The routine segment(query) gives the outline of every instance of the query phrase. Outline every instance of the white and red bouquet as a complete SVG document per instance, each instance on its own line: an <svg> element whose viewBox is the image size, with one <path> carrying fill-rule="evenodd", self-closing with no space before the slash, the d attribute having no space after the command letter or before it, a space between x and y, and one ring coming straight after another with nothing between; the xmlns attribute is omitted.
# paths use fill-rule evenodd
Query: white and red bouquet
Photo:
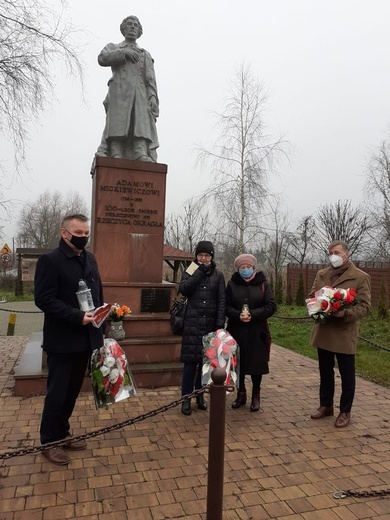
<svg viewBox="0 0 390 520"><path fill-rule="evenodd" d="M314 297L305 300L309 316L316 320L323 321L327 318L346 308L354 305L358 303L356 290L352 288L345 289L341 288L333 288L329 286L326 286L315 292Z"/></svg>
<svg viewBox="0 0 390 520"><path fill-rule="evenodd" d="M238 368L238 345L234 338L224 329L219 329L216 331L203 336L203 356L202 379L202 385L207 385L212 382L211 375L214 368L220 367L224 369L226 373L225 385L236 384L238 376L237 374Z"/></svg>
<svg viewBox="0 0 390 520"><path fill-rule="evenodd" d="M91 359L91 373L92 385L96 408L106 407L111 404L127 398L136 395L136 391L135 387L124 351L114 339L106 338L102 347L93 351Z"/></svg>

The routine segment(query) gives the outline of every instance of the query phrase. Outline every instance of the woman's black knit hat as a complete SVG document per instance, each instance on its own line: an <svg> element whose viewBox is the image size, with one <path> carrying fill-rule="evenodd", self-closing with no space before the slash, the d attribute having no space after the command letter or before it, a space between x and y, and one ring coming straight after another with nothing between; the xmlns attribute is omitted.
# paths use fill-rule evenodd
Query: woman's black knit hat
<svg viewBox="0 0 390 520"><path fill-rule="evenodd" d="M199 241L196 247L195 253L195 257L196 256L201 253L203 253L210 254L213 259L214 255L214 247L211 241Z"/></svg>

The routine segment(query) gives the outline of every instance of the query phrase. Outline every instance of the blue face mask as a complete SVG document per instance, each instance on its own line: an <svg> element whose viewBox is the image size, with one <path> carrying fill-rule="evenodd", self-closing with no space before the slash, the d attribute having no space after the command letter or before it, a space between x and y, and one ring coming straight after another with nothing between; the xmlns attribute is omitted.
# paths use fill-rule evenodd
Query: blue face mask
<svg viewBox="0 0 390 520"><path fill-rule="evenodd" d="M247 279L251 278L254 272L254 269L252 268L248 268L246 269L239 269L239 273L242 278Z"/></svg>

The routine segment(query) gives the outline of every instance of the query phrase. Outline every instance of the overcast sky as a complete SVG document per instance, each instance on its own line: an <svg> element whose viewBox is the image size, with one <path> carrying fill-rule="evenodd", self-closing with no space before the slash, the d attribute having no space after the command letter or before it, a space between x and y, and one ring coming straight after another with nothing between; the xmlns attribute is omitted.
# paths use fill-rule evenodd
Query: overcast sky
<svg viewBox="0 0 390 520"><path fill-rule="evenodd" d="M120 0L87 2L80 0L68 0L68 16L76 26L85 31L80 37L82 58L85 65L84 99L78 82L59 73L56 91L57 100L49 105L38 125L33 129L28 154L31 176L15 183L4 193L5 197L24 201L36 199L46 189L63 191L78 190L90 203L91 195L90 167L104 126L103 102L111 69L98 66L97 56L106 43L122 41L119 26L122 19L131 14L138 16L143 26L144 34L137 42L154 57L160 102L158 161L168 165L167 212L178 211L185 200L203 190L209 179L207 170L196 170L193 143L201 141L210 147L217 137L212 111L222 109L234 71L244 60L268 87L269 94L266 118L270 133L277 137L282 133L295 147L290 163L279 167L279 177L272 179L272 189L283 193L285 205L293 220L316 211L319 205L349 198L356 205L364 200L365 168L371 150L389 135L390 121L390 0L243 0L239 2L231 0L135 0L131 2ZM2 159L7 167L12 167L12 148L0 140ZM5 240L9 243L18 232L14 224L3 220ZM12 220L17 219L17 209Z"/></svg>

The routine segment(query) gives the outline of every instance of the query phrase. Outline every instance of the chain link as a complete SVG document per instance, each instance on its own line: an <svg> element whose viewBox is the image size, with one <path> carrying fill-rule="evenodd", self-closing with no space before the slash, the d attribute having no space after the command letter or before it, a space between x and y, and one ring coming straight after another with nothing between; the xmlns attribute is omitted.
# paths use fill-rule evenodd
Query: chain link
<svg viewBox="0 0 390 520"><path fill-rule="evenodd" d="M86 440L127 427L152 417L176 407L187 400L195 397L203 393L210 393L208 385L201 388L166 405L140 415L134 418L102 428L86 434L72 437L72 441L77 441ZM23 448L13 451L0 454L0 460L8 460L12 458L41 452L44 448L48 448L56 446L59 447L66 445L70 439L62 439L62 440L33 447ZM332 496L336 499L341 499L349 497L361 498L374 496L379 497L390 495L390 488L381 490L363 491L342 490L334 492ZM228 385L227 391L232 392L235 388Z"/></svg>
<svg viewBox="0 0 390 520"><path fill-rule="evenodd" d="M6 309L0 308L0 311L12 313L21 314L42 314L42 311L28 311L18 310Z"/></svg>
<svg viewBox="0 0 390 520"><path fill-rule="evenodd" d="M360 336L358 336L358 339L374 346L377 348L381 349L385 351L390 352L390 349L382 346L372 341L367 339Z"/></svg>
<svg viewBox="0 0 390 520"><path fill-rule="evenodd" d="M296 317L290 317L277 315L273 315L270 319L275 318L287 320L312 320L312 316ZM390 352L390 348L384 347L372 341L362 337L363 336L358 336L358 339L384 351Z"/></svg>
<svg viewBox="0 0 390 520"><path fill-rule="evenodd" d="M312 318L311 316L295 317L282 316L274 314L270 319L275 318L289 320L312 320Z"/></svg>
<svg viewBox="0 0 390 520"><path fill-rule="evenodd" d="M85 434L72 437L72 441L86 440L92 438L135 424L144 420L155 416L177 406L186 400L197 396L205 392L209 393L209 387L205 386L200 389L196 390L192 393L182 397L179 399L161 407L131 419ZM7 460L11 458L41 452L43 448L47 448L56 446L60 447L65 445L69 442L69 438L53 442L44 445L19 449L14 451L0 454L0 460ZM233 391L234 387L227 387L227 391Z"/></svg>
<svg viewBox="0 0 390 520"><path fill-rule="evenodd" d="M350 490L342 491L338 491L333 493L333 497L337 499L341 499L349 497L362 498L376 496L382 497L385 496L390 495L390 488L387 488L387 489L367 491L354 491Z"/></svg>
<svg viewBox="0 0 390 520"><path fill-rule="evenodd" d="M286 320L312 320L311 316L296 317L284 316L274 314L270 319L274 318ZM20 310L4 309L0 308L0 311L18 314L42 314L42 311L24 311ZM390 349L382 346L372 341L362 337L358 335L358 339L385 351L390 352Z"/></svg>

